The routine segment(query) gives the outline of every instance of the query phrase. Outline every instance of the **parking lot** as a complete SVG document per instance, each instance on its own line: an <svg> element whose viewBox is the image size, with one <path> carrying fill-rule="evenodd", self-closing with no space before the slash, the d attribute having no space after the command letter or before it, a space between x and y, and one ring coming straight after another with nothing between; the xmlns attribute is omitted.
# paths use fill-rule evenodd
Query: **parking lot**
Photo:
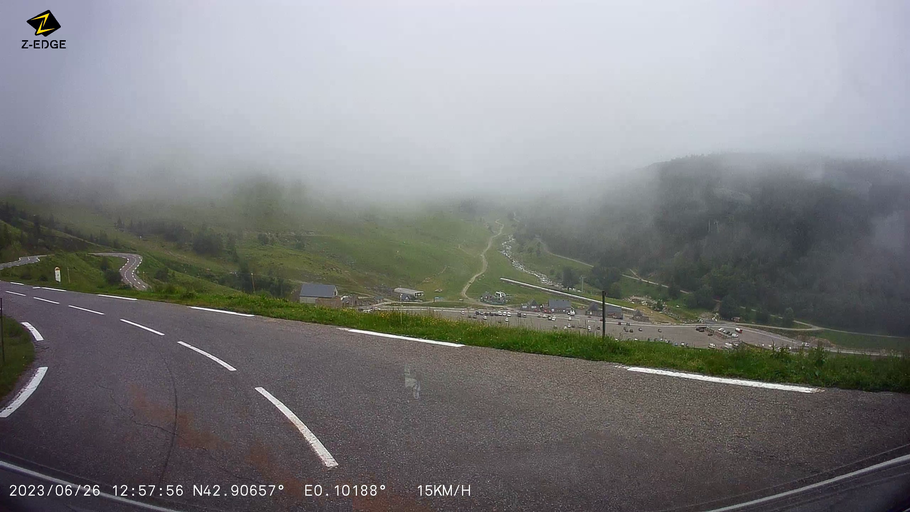
<svg viewBox="0 0 910 512"><path fill-rule="evenodd" d="M662 341L700 348L714 348L718 349L731 348L733 344L742 342L759 347L767 348L786 346L796 348L803 346L801 342L771 333L744 327L736 338L722 335L716 332L712 335L697 331L695 324L658 324L635 322L628 319L619 320L606 318L606 334L617 339L626 340L643 340ZM429 314L442 318L475 322L482 322L495 325L542 330L571 330L596 336L600 336L601 318L581 315L570 316L565 314L550 315L543 313L523 313L518 317L518 311L502 309L432 308L412 306L392 307L387 306L375 309L390 310L398 310L413 314ZM724 328L732 333L736 327L734 324L711 324L710 329ZM477 315L478 310L483 314Z"/></svg>

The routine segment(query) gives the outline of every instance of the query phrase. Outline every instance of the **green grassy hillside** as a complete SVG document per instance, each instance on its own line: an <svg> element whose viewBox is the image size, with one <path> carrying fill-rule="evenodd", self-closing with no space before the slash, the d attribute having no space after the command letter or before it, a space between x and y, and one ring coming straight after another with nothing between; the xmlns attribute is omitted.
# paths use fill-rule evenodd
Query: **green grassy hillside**
<svg viewBox="0 0 910 512"><path fill-rule="evenodd" d="M391 296L391 289L401 286L424 290L427 297L439 296L458 301L463 284L480 268L479 255L491 233L487 223L478 218L464 218L451 209L431 208L405 213L375 212L345 214L315 209L265 224L268 229L250 230L248 222L238 220L243 205L209 202L163 206L146 201L106 206L62 202L26 201L21 198L0 198L5 203L13 204L22 217L13 219L24 230L31 230L31 218L37 214L43 219L55 218L58 229L64 229L93 250L120 250L139 253L146 259L137 274L154 287L203 292L228 292L230 288L248 291L263 289L289 297L302 282L312 281L336 284L342 293ZM71 284L80 289L103 287L103 274L91 260L84 269L75 261L69 267L79 266ZM36 269L4 273L22 280L53 278L52 267L60 263L55 255ZM28 253L63 251L51 243L40 247L35 239L30 247L18 245L2 254L7 261ZM215 250L201 250L196 244L201 232L216 242ZM19 240L20 230L11 226L10 237ZM84 254L76 258L85 262L89 257Z"/></svg>

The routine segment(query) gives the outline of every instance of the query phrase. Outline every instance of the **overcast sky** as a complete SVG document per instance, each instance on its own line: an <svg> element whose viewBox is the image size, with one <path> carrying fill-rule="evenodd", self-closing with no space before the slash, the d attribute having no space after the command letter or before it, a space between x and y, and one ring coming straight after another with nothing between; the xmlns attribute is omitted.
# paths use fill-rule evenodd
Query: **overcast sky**
<svg viewBox="0 0 910 512"><path fill-rule="evenodd" d="M808 151L839 155L887 157L906 155L910 131L910 2L755 1L570 2L414 0L333 1L270 3L259 2L2 2L0 15L0 158L4 169L57 168L70 173L154 166L210 172L231 166L283 173L360 190L452 189L479 183L558 183L565 177L609 172L689 154L736 151ZM40 39L25 21L49 7L63 27L47 39L66 39L66 50L23 50L21 39Z"/></svg>

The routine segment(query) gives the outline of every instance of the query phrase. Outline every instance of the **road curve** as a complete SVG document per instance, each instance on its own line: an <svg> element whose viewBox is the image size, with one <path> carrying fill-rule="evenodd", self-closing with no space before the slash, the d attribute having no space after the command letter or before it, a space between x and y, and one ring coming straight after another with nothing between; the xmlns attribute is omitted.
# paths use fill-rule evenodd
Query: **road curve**
<svg viewBox="0 0 910 512"><path fill-rule="evenodd" d="M129 285L133 288L142 291L148 290L149 286L136 275L136 270L142 262L142 256L137 254L127 253L92 253L95 255L122 258L126 259L125 264L121 267L120 272L124 283Z"/></svg>
<svg viewBox="0 0 910 512"><path fill-rule="evenodd" d="M469 279L461 291L461 296L471 302L478 303L475 299L471 299L466 293L475 280L486 272L488 266L488 262L485 255L492 246L493 240L502 234L504 227L498 219L494 222L500 226L500 227L498 232L490 237L487 245L480 255L482 263L482 267L481 270Z"/></svg>
<svg viewBox="0 0 910 512"><path fill-rule="evenodd" d="M806 393L724 384L630 371L614 364L374 336L327 326L189 308L185 306L0 284L6 313L40 331L36 365L47 368L40 385L16 411L0 423L0 509L51 508L60 502L90 510L133 510L102 497L14 501L6 486L31 477L3 469L12 465L80 484L96 484L110 494L114 485L127 486L129 499L180 510L293 510L304 509L413 510L657 510L707 503L719 507L831 478L831 471L890 450L892 457L909 452L910 395L833 390ZM284 485L270 497L230 496L231 485ZM376 497L335 496L335 485L377 484ZM137 496L138 485L183 486L183 496ZM307 485L321 485L323 496L307 496ZM193 485L208 486L209 494L193 492ZM215 484L225 496L211 496Z"/></svg>
<svg viewBox="0 0 910 512"><path fill-rule="evenodd" d="M37 255L35 256L26 256L20 257L17 261L2 263L0 263L0 270L13 267L40 262L40 258L47 255Z"/></svg>

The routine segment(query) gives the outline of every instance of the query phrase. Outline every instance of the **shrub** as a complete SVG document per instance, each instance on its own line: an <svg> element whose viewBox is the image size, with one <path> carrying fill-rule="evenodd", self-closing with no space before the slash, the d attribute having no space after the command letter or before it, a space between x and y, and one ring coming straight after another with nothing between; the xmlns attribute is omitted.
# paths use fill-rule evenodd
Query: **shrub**
<svg viewBox="0 0 910 512"><path fill-rule="evenodd" d="M121 276L118 270L109 269L104 272L104 277L106 282L110 285L115 285L121 282Z"/></svg>

